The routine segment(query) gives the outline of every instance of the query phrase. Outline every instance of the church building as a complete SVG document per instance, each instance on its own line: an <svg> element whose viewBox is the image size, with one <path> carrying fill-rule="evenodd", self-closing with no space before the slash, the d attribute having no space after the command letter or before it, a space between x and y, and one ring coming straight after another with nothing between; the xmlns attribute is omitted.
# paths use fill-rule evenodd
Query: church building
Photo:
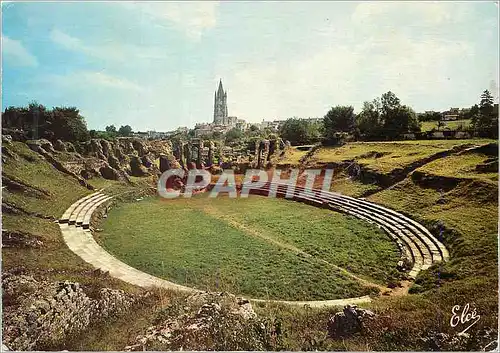
<svg viewBox="0 0 500 353"><path fill-rule="evenodd" d="M221 79L219 83L218 89L215 93L214 106L214 119L213 123L217 125L228 125L228 121L227 96L227 92L225 92L223 87Z"/></svg>
<svg viewBox="0 0 500 353"><path fill-rule="evenodd" d="M221 79L219 83L218 89L215 93L214 104L214 118L213 123L214 125L235 126L237 123L237 117L229 116L228 117L227 98L227 92L223 88Z"/></svg>

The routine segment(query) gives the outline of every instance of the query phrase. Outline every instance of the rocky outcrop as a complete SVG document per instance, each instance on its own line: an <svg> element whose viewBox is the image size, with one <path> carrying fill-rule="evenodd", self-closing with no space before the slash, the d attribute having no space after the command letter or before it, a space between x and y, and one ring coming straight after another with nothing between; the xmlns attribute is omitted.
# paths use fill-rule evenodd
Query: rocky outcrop
<svg viewBox="0 0 500 353"><path fill-rule="evenodd" d="M62 152L67 152L67 148L64 142L60 140L56 140L53 145L55 150Z"/></svg>
<svg viewBox="0 0 500 353"><path fill-rule="evenodd" d="M498 334L494 328L483 328L471 333L461 333L449 334L441 332L431 331L419 339L421 345L428 351L478 351L477 347L482 347L481 351L492 352L498 352Z"/></svg>
<svg viewBox="0 0 500 353"><path fill-rule="evenodd" d="M26 141L26 143L30 149L40 154L50 163L57 169L62 172L71 176L78 180L81 185L93 191L93 187L86 182L86 180L69 168L62 162L55 157L55 151L50 141L43 139L39 140L32 140Z"/></svg>
<svg viewBox="0 0 500 353"><path fill-rule="evenodd" d="M260 327L257 316L248 300L225 293L210 293L206 292L193 294L183 301L171 305L166 311L178 312L176 314L162 319L157 325L149 327L143 335L138 336L131 346L124 347L126 351L138 351L149 347L164 350L207 350L248 349L259 346L258 342L245 342L250 338L245 336L246 330L253 325ZM257 340L253 336L249 339Z"/></svg>
<svg viewBox="0 0 500 353"><path fill-rule="evenodd" d="M113 155L109 155L108 158L108 162L111 167L115 169L122 169L119 159Z"/></svg>
<svg viewBox="0 0 500 353"><path fill-rule="evenodd" d="M23 247L34 248L38 248L42 246L43 242L36 236L32 234L24 232L16 231L10 231L2 228L2 248L10 248L14 247L18 248Z"/></svg>
<svg viewBox="0 0 500 353"><path fill-rule="evenodd" d="M372 311L358 308L356 305L345 305L342 312L338 312L333 316L330 319L327 326L329 336L334 339L336 339L349 336L355 333L363 331L366 321L375 317L375 315Z"/></svg>
<svg viewBox="0 0 500 353"><path fill-rule="evenodd" d="M130 167L129 174L133 176L140 177L146 176L150 174L149 173L146 167L144 166L140 157L131 154L130 159Z"/></svg>
<svg viewBox="0 0 500 353"><path fill-rule="evenodd" d="M159 168L161 173L171 169L171 165L170 161L166 155L161 154L159 158Z"/></svg>
<svg viewBox="0 0 500 353"><path fill-rule="evenodd" d="M11 136L12 140L15 141L25 142L28 138L26 131L21 130L17 129L7 128L2 128L2 136L8 135Z"/></svg>
<svg viewBox="0 0 500 353"><path fill-rule="evenodd" d="M476 169L477 172L482 173L498 173L498 171L499 163L498 158L490 158L488 159L482 163L477 165L475 169Z"/></svg>
<svg viewBox="0 0 500 353"><path fill-rule="evenodd" d="M55 150L51 142L45 139L39 139L37 140L30 140L26 141L26 145L27 144L29 148L36 152L38 152L41 147L45 152L55 153Z"/></svg>
<svg viewBox="0 0 500 353"><path fill-rule="evenodd" d="M135 138L119 138L112 141L101 139L92 139L88 141L77 143L76 146L69 142L64 142L56 139L53 146L51 142L45 139L25 141L31 150L39 153L59 170L76 178L82 185L89 187L86 180L96 177L102 177L106 179L130 181L129 175L140 177L145 176L160 174L156 160L162 155L167 157L171 155L171 144L167 141L147 141ZM3 145L7 146L11 141L3 137ZM8 150L2 146L2 155L8 155Z"/></svg>
<svg viewBox="0 0 500 353"><path fill-rule="evenodd" d="M146 176L160 172L155 161L162 155L168 156L172 154L172 149L170 141L148 141L136 138L117 138L116 140L110 141L102 139L95 139L79 144L78 150L82 155L84 159L95 158L94 164L98 164L98 161L107 162L101 164L97 168L93 167L94 172L104 167L104 171L108 178L115 177L117 173L126 178L123 174L125 172L133 176ZM84 166L81 160L79 174L83 168L88 171L88 175L97 174L88 170L88 163Z"/></svg>
<svg viewBox="0 0 500 353"><path fill-rule="evenodd" d="M10 273L3 276L2 281L4 305L3 310L3 336L4 342L11 350L42 350L46 347L62 342L68 335L82 332L91 324L113 315L126 312L135 301L135 297L122 291L105 288L92 291L92 297L86 293L86 288L78 283L66 281L62 282L51 282L44 280L39 280L27 275Z"/></svg>
<svg viewBox="0 0 500 353"><path fill-rule="evenodd" d="M2 144L6 144L10 145L12 143L12 139L13 140L11 135L2 135Z"/></svg>
<svg viewBox="0 0 500 353"><path fill-rule="evenodd" d="M64 143L66 147L67 152L72 152L76 153L77 152L75 147L73 143L69 142L64 142Z"/></svg>
<svg viewBox="0 0 500 353"><path fill-rule="evenodd" d="M117 170L113 168L109 165L103 165L99 170L100 174L104 179L113 180L120 180L120 174Z"/></svg>

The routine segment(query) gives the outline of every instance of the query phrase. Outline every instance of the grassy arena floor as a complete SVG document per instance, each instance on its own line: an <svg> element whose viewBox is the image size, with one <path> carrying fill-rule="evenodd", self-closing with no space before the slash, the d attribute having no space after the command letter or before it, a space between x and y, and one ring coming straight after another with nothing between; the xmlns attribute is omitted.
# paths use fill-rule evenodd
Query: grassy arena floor
<svg viewBox="0 0 500 353"><path fill-rule="evenodd" d="M257 298L296 300L312 300L331 299L366 295L376 291L365 283L341 271L339 267L365 280L383 285L398 278L396 267L398 256L397 248L382 231L362 221L330 211L290 201L252 196L247 199L208 198L204 195L198 195L188 199L182 198L171 200L148 198L138 202L120 204L111 210L102 226L103 231L96 234L99 242L110 252L125 262L148 273L179 283L203 289L224 290Z"/></svg>

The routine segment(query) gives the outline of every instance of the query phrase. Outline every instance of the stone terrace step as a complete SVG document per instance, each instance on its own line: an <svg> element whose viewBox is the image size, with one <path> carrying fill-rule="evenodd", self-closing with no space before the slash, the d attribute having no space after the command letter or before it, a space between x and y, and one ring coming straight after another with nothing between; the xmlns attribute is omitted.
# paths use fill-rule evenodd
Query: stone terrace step
<svg viewBox="0 0 500 353"><path fill-rule="evenodd" d="M383 219L387 221L395 224L403 229L409 230L420 240L418 241L424 242L430 253L432 258L433 262L438 262L443 260L441 253L436 245L426 234L422 232L411 224L407 223L407 219L401 218L400 215L397 216L391 213L381 211L375 207L371 206L374 204L366 205L368 204L357 203L350 199L346 200L341 198L335 198L347 204L364 209L365 211L377 214Z"/></svg>
<svg viewBox="0 0 500 353"><path fill-rule="evenodd" d="M91 206L85 215L82 224L82 228L85 229L89 229L90 227L90 220L93 213L100 205L108 201L114 197L111 196L109 196L105 198L98 201Z"/></svg>
<svg viewBox="0 0 500 353"><path fill-rule="evenodd" d="M109 197L109 196L104 194L99 197L93 198L81 209L80 210L76 216L76 222L77 226L82 224L83 221L85 216L90 209L91 209L94 204L100 201Z"/></svg>
<svg viewBox="0 0 500 353"><path fill-rule="evenodd" d="M363 204L368 204L379 209L392 214L396 215L408 223L412 225L416 228L435 244L439 251L443 260L446 261L449 259L449 253L445 246L437 239L431 234L429 230L419 223L410 218L395 211L382 206L377 204L375 204L365 200L357 199L347 196L343 196L347 199L352 199L357 201Z"/></svg>
<svg viewBox="0 0 500 353"><path fill-rule="evenodd" d="M80 213L86 206L90 204L95 200L101 198L106 195L99 193L79 204L72 212L69 218L69 224L75 224Z"/></svg>
<svg viewBox="0 0 500 353"><path fill-rule="evenodd" d="M80 199L75 202L68 208L60 219L59 222L64 223L68 222L71 215L74 211L80 204L93 197L99 194L100 192L98 191L88 195L85 197Z"/></svg>
<svg viewBox="0 0 500 353"><path fill-rule="evenodd" d="M411 229L421 240L427 244L431 253L436 256L436 261L447 260L449 257L448 252L442 243L439 242L427 229L417 222L395 211L373 203L360 199L354 198L336 193L317 190L308 189L301 187L296 187L294 191L304 191L318 195L322 198L330 199L332 198L340 199L355 204L361 204L367 208L383 212L386 216L390 217L403 224L407 228ZM287 186L285 184L280 184L276 183L275 185ZM270 183L264 186L268 188Z"/></svg>

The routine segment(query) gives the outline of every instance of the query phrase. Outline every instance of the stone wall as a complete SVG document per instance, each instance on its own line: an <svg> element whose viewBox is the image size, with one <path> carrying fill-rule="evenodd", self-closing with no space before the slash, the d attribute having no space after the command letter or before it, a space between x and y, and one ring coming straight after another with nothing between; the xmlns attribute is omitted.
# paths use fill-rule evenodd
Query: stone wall
<svg viewBox="0 0 500 353"><path fill-rule="evenodd" d="M157 162L161 155L172 156L172 146L170 142L161 140L149 141L136 138L119 138L113 141L102 139L94 139L76 144L66 143L58 140L53 144L47 140L32 140L27 142L30 148L50 159L52 163L60 164L62 168L82 181L96 176L114 180L128 180L128 176L144 176L160 174Z"/></svg>
<svg viewBox="0 0 500 353"><path fill-rule="evenodd" d="M52 282L45 280L38 280L29 275L7 273L3 275L2 281L3 295L3 342L12 350L42 350L46 347L63 342L69 335L80 333L90 325L111 316L126 312L137 299L132 295L119 290L104 288L90 290L86 287L74 282Z"/></svg>

